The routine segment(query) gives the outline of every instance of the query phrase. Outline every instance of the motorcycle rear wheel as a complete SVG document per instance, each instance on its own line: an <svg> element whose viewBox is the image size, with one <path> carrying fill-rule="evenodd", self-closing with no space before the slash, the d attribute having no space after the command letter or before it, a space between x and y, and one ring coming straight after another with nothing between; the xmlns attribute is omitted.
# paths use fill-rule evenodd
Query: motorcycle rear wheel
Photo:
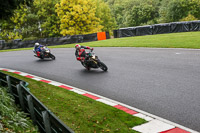
<svg viewBox="0 0 200 133"><path fill-rule="evenodd" d="M39 58L43 60L44 58L44 56L40 56Z"/></svg>
<svg viewBox="0 0 200 133"><path fill-rule="evenodd" d="M85 65L82 61L81 64L89 71L90 71L90 67Z"/></svg>

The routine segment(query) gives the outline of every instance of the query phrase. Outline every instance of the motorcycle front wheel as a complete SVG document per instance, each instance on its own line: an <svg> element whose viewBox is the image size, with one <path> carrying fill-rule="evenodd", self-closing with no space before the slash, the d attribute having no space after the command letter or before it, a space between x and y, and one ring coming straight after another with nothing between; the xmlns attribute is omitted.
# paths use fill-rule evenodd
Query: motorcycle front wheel
<svg viewBox="0 0 200 133"><path fill-rule="evenodd" d="M104 71L107 71L108 69L106 65L102 62L98 62L99 67Z"/></svg>
<svg viewBox="0 0 200 133"><path fill-rule="evenodd" d="M49 55L52 60L55 60L56 57L52 54Z"/></svg>

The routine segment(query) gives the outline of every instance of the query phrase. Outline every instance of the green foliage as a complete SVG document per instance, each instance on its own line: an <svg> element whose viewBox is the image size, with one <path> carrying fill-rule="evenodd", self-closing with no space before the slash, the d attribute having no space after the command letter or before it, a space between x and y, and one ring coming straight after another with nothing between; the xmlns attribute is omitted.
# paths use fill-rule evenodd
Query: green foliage
<svg viewBox="0 0 200 133"><path fill-rule="evenodd" d="M126 2L128 0L121 1L123 0L110 0L107 2L110 6L112 15L113 15L116 21L118 27L126 27L126 26L123 22L124 15L126 11L125 9L127 8L125 8Z"/></svg>
<svg viewBox="0 0 200 133"><path fill-rule="evenodd" d="M37 40L39 38L35 37L27 37L29 38L24 38L23 41L33 40Z"/></svg>
<svg viewBox="0 0 200 133"><path fill-rule="evenodd" d="M181 21L188 21L199 20L192 15L190 13L188 16L180 20Z"/></svg>
<svg viewBox="0 0 200 133"><path fill-rule="evenodd" d="M157 6L153 3L156 3L152 1L142 2L138 3L138 5L135 5L135 2L131 1L132 2L126 5L129 7L125 9L130 9L126 11L125 16L124 22L126 26L137 26L152 20L156 18L157 16L158 18L158 13Z"/></svg>
<svg viewBox="0 0 200 133"><path fill-rule="evenodd" d="M195 18L200 19L200 1L198 0L163 0L161 5L159 13L160 13L160 18L161 22L173 22L178 21L186 17L190 14L194 16Z"/></svg>
<svg viewBox="0 0 200 133"><path fill-rule="evenodd" d="M1 31L0 35L3 40L9 41L8 40L18 39L22 39L22 36L18 33L20 32L14 31L15 32L7 30L2 30L2 33Z"/></svg>
<svg viewBox="0 0 200 133"><path fill-rule="evenodd" d="M40 32L38 28L38 19L39 19L37 15L33 12L33 8L31 8L27 5L20 5L20 8L16 9L14 12L14 14L12 18L11 16L11 20L15 25L15 30L19 31L20 33L23 37L24 38L28 37L34 35L32 36L37 36L41 33Z"/></svg>
<svg viewBox="0 0 200 133"><path fill-rule="evenodd" d="M112 13L114 16L116 20L117 24L119 28L123 27L127 27L136 26L147 23L148 22L156 22L157 17L159 16L158 12L159 8L158 9L159 3L159 1L157 0L119 0L108 0L107 2L110 6Z"/></svg>
<svg viewBox="0 0 200 133"><path fill-rule="evenodd" d="M190 10L188 16L190 14L194 16L195 18L200 19L200 1L198 0L190 0L189 2Z"/></svg>
<svg viewBox="0 0 200 133"><path fill-rule="evenodd" d="M96 17L99 18L100 18L100 25L104 26L103 27L102 31L109 31L113 32L110 30L113 30L116 26L116 22L114 17L112 17L110 8L108 4L107 4L102 0L95 0L96 6L97 6L96 11Z"/></svg>
<svg viewBox="0 0 200 133"><path fill-rule="evenodd" d="M95 3L91 0L60 0L62 1L58 4L56 4L56 11L59 17L61 22L60 27L62 36L63 35L76 35L81 34L94 33L100 31L104 27L99 24L100 23L100 19L95 16L96 11L96 7Z"/></svg>
<svg viewBox="0 0 200 133"><path fill-rule="evenodd" d="M28 115L21 111L20 111L18 107L15 105L14 101L14 97L7 93L8 89L0 87L0 119L0 123L3 123L3 127L5 128L0 129L0 133L1 131L6 132L21 132L34 133L38 133L37 128L34 127L31 120L26 116Z"/></svg>
<svg viewBox="0 0 200 133"><path fill-rule="evenodd" d="M105 1L109 4L111 11L112 15L114 16L116 21L119 28L123 27L136 26L148 24L164 23L171 22L179 21L186 17L190 14L196 18L196 19L200 19L200 1L198 0L103 0Z"/></svg>
<svg viewBox="0 0 200 133"><path fill-rule="evenodd" d="M1 20L9 19L9 16L12 16L13 11L21 4L23 3L30 4L32 3L32 0L0 0L0 20Z"/></svg>
<svg viewBox="0 0 200 133"><path fill-rule="evenodd" d="M55 4L60 0L34 0L33 4L30 7L26 4L20 4L18 8L13 12L13 16L9 19L5 21L2 21L1 25L1 29L2 31L0 35L1 36L7 40L11 39L20 38L26 38L32 36L34 36L40 38L59 36L60 36L59 23L59 19L55 11Z"/></svg>
<svg viewBox="0 0 200 133"><path fill-rule="evenodd" d="M60 1L58 0L35 0L33 4L36 11L35 10L35 14L39 17L38 21L40 25L39 25L41 29L41 36L39 37L44 37L42 38L49 37L60 36L60 32L59 28L60 22L59 17L58 17L56 12L55 11L55 5Z"/></svg>
<svg viewBox="0 0 200 133"><path fill-rule="evenodd" d="M17 5L18 9L12 10L13 14L11 17L9 15L5 20L0 18L0 35L1 39L7 40L11 39L20 38L27 38L33 36L40 38L57 37L63 35L67 35L84 34L93 33L101 31L111 31L116 28L130 27L134 26L145 25L150 25L158 23L165 23L179 21L184 21L195 20L200 19L200 0L93 0L95 1L89 0L35 0L30 4L22 3L15 0L8 0L11 1L16 1L12 4Z"/></svg>
<svg viewBox="0 0 200 133"><path fill-rule="evenodd" d="M12 21L8 20L1 20L0 23L0 27L1 31L0 29L0 35L2 39L7 41L8 39L9 41L10 36L9 36L13 31L14 27L14 23L13 25Z"/></svg>

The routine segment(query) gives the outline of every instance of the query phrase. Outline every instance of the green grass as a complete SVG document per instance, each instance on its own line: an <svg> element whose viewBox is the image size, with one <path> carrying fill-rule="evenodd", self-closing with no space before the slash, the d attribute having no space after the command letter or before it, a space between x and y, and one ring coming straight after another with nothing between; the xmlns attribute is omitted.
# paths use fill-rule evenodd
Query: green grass
<svg viewBox="0 0 200 133"><path fill-rule="evenodd" d="M41 82L36 81L19 75L2 71L5 73L23 80L29 83L29 87L31 92L46 106L60 119L74 131L78 133L87 133L91 132L96 133L104 132L127 133L137 133L130 128L145 123L146 121L137 117L135 117L120 110L89 98L67 90L57 87Z"/></svg>
<svg viewBox="0 0 200 133"><path fill-rule="evenodd" d="M141 36L131 37L119 38L111 39L100 41L96 41L84 43L81 43L81 45L84 45L94 47L143 47L162 48L186 48L199 49L200 47L200 33L199 31L197 32L184 32L180 33L162 34L153 35ZM74 47L74 44L65 44L67 45L63 45L49 46L49 48L69 48ZM29 50L33 48L24 48L22 49L16 49L4 50L0 50L0 52L10 51L23 50Z"/></svg>
<svg viewBox="0 0 200 133"><path fill-rule="evenodd" d="M162 48L191 48L196 49L200 48L200 32L185 32L183 33L179 33L165 34L153 35L141 36L131 37L119 38L111 39L100 41L90 42L86 43L82 43L81 45L85 45L93 47L143 47ZM74 47L74 44L69 44L67 45L62 45L52 46L52 48L63 48Z"/></svg>
<svg viewBox="0 0 200 133"><path fill-rule="evenodd" d="M38 132L37 128L33 126L32 122L29 117L16 106L14 102L14 97L9 94L8 92L8 88L6 88L0 87L0 132L15 133L13 132L20 133L38 133Z"/></svg>

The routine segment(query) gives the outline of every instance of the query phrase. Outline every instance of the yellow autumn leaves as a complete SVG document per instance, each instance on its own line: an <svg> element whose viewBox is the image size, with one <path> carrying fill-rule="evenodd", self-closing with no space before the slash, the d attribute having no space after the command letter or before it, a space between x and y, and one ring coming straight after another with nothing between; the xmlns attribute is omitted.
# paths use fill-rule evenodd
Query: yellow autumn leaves
<svg viewBox="0 0 200 133"><path fill-rule="evenodd" d="M61 34L65 36L66 35L85 34L97 32L102 31L100 30L104 27L99 24L100 23L100 19L95 16L96 10L96 5L93 1L89 0L61 0L61 2L57 4L56 5L56 11L59 17L61 22L60 26Z"/></svg>
<svg viewBox="0 0 200 133"><path fill-rule="evenodd" d="M102 31L112 31L115 23L108 5L102 0L35 0L31 5L21 4L17 9L13 11L13 15L8 18L7 20L0 22L1 29L0 36L3 40L11 40L16 38L25 39L40 38L57 37L69 35L74 35L94 33Z"/></svg>

